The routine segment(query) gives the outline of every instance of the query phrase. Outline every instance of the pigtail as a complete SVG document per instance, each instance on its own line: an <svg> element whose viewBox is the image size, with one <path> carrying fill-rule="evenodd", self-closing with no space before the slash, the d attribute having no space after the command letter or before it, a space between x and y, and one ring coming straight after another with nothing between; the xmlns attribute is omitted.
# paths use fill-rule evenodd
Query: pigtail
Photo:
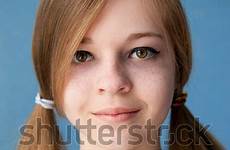
<svg viewBox="0 0 230 150"><path fill-rule="evenodd" d="M40 106L41 105L35 105L34 110L31 115L27 121L27 123L20 128L21 136L20 140L19 141L17 149L20 150L47 150L45 149L52 150L60 150L65 148L61 145L61 139L58 128L57 128L55 119L54 118L54 114L52 110L45 109Z"/></svg>
<svg viewBox="0 0 230 150"><path fill-rule="evenodd" d="M176 107L172 107L171 111L170 130L170 135L169 149L172 150L222 150L224 149L222 145L217 141L211 133L206 130L207 126L204 126L200 124L198 119L194 117L188 108L183 104L180 106Z"/></svg>
<svg viewBox="0 0 230 150"><path fill-rule="evenodd" d="M32 50L32 55L33 63L40 90L40 93L45 99L54 100L56 108L62 116L63 114L61 107L62 94L65 80L63 80L71 64L71 60L79 44L88 28L102 8L105 4L105 0L56 0L58 1L50 0L41 0L37 12L33 35ZM60 134L54 118L54 112L43 108L39 105L36 105L31 115L24 126L20 128L21 136L18 145L18 150L32 150L36 149L47 150L45 149L54 150L64 149L64 148ZM41 133L39 133L39 124L42 129Z"/></svg>

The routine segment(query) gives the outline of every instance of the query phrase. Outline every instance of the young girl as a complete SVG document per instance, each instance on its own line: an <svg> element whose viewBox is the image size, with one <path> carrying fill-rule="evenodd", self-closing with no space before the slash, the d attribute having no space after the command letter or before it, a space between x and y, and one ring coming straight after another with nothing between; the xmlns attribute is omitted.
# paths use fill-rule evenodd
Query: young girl
<svg viewBox="0 0 230 150"><path fill-rule="evenodd" d="M70 123L78 129L81 143L79 148L89 150L94 149L98 150L103 149L124 150L133 149L137 150L141 149L146 150L160 149L160 140L159 135L162 123L171 110L169 150L192 149L213 149L218 150L223 148L213 136L205 130L193 116L184 104L187 94L183 89L189 78L192 64L192 51L189 30L183 8L179 0L55 0L41 0L37 15L33 41L33 61L40 87L40 91L36 98L36 105L27 123L27 127L20 141L18 149L61 149L65 147L58 142L59 138L54 115L54 110L68 119ZM39 135L37 123L44 125L56 132L43 132ZM28 137L33 138L32 142L25 144Z"/></svg>

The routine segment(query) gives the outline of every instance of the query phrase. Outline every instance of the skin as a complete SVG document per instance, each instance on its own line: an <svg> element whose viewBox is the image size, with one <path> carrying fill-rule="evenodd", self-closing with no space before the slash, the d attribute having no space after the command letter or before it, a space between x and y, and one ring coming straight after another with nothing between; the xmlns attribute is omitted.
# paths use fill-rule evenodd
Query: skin
<svg viewBox="0 0 230 150"><path fill-rule="evenodd" d="M76 51L84 50L90 54L84 54L87 59L80 63L73 59L69 72L65 80L66 81L64 93L63 110L68 120L75 126L76 120L80 119L80 125L86 125L88 119L92 119L92 124L96 125L96 129L91 129L91 138L98 142L94 145L89 143L86 130L80 129L80 140L86 142L79 147L82 149L118 149L122 150L133 149L160 149L159 137L157 137L157 132L152 133L152 138L156 139L156 144L149 144L147 141L147 133L145 128L136 131L144 138L139 144L133 145L127 143L128 140L136 141L138 140L128 133L128 128L132 125L146 125L147 120L151 118L151 123L156 126L156 131L165 119L170 108L175 87L175 63L174 53L171 47L168 43L160 25L160 19L151 14L158 12L153 8L150 15L146 8L147 4L143 5L142 0L115 0L117 1L109 0L106 6L84 36L92 40L84 40ZM127 121L121 122L102 121L90 113L109 107L121 107L140 108L141 110L135 117ZM105 141L112 140L114 141L111 145L106 145L98 141L99 135L97 135L99 127L103 125L110 125L114 130L114 137L104 138ZM149 52L146 58L140 58L137 53L131 54L132 49L136 47L142 47L144 46L153 48L160 53L151 55L147 48L146 52ZM145 36L127 41L127 37L133 33L143 33L145 32L154 32L155 36ZM118 129L121 131L121 125L127 125L127 129L122 129L122 136L119 137ZM121 139L121 143L117 145L117 139Z"/></svg>

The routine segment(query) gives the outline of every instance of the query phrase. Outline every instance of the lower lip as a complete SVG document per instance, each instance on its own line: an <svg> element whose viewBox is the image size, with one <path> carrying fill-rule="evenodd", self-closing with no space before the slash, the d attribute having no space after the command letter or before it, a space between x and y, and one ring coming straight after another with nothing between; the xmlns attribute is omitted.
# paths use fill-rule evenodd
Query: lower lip
<svg viewBox="0 0 230 150"><path fill-rule="evenodd" d="M95 116L101 120L105 121L116 122L122 122L130 120L136 116L140 110L137 111L128 113L124 113L113 115L100 115L94 114Z"/></svg>

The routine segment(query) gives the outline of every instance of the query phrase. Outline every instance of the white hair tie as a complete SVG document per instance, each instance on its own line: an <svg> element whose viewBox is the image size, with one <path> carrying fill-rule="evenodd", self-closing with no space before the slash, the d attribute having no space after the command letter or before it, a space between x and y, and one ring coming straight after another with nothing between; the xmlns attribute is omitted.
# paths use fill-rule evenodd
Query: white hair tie
<svg viewBox="0 0 230 150"><path fill-rule="evenodd" d="M48 109L54 109L55 108L54 103L54 101L46 99L41 98L40 94L38 92L37 95L35 98L35 103L41 105L43 108Z"/></svg>

